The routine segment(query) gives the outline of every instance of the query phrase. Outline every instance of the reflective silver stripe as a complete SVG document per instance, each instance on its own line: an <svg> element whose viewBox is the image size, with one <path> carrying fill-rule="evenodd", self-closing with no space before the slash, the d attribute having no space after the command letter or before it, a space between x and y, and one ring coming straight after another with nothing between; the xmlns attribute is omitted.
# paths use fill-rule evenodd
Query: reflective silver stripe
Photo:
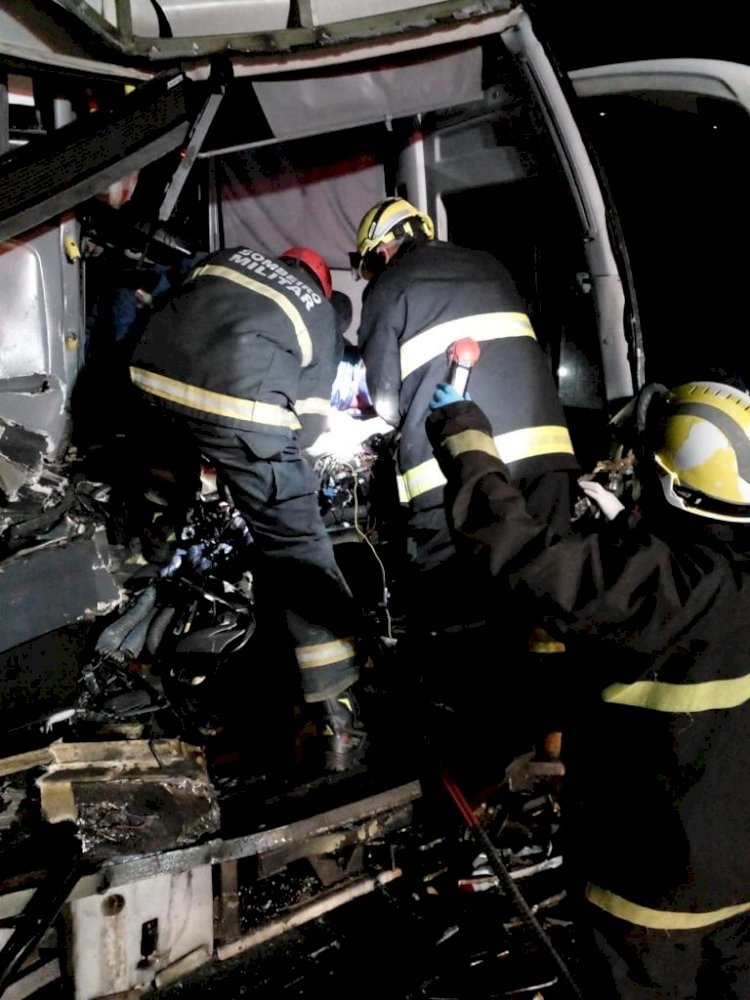
<svg viewBox="0 0 750 1000"><path fill-rule="evenodd" d="M309 397L309 398L297 400L294 408L297 414L309 414L328 415L331 411L331 404L330 399L324 398Z"/></svg>
<svg viewBox="0 0 750 1000"><path fill-rule="evenodd" d="M585 891L585 896L592 904L609 913L628 922L653 929L670 930L687 930L705 927L732 917L750 910L750 902L729 906L715 911L697 912L671 911L657 910L631 902L609 891L589 883Z"/></svg>
<svg viewBox="0 0 750 1000"><path fill-rule="evenodd" d="M301 669L310 669L323 667L353 659L355 655L355 650L352 637L317 644L297 647L295 653L298 664Z"/></svg>
<svg viewBox="0 0 750 1000"><path fill-rule="evenodd" d="M444 356L453 342L465 337L469 337L477 341L486 341L517 337L530 337L536 340L534 330L526 314L514 312L493 312L468 316L433 326L414 337L402 345L400 352L401 379L403 380L416 369L439 356Z"/></svg>
<svg viewBox="0 0 750 1000"><path fill-rule="evenodd" d="M674 684L656 681L640 681L630 684L619 683L610 685L602 691L602 700L609 703L626 705L671 713L690 713L733 708L743 704L750 698L750 674L738 678L696 683Z"/></svg>
<svg viewBox="0 0 750 1000"><path fill-rule="evenodd" d="M575 454L568 430L565 426L550 425L522 429L495 436L491 442L485 433L474 431L462 432L446 439L446 446L453 456L472 450L478 450L500 458L507 464L527 458L550 454ZM431 490L444 486L446 481L437 461L434 457L397 476L397 485L400 503L406 503ZM496 451L490 450L493 442Z"/></svg>
<svg viewBox="0 0 750 1000"><path fill-rule="evenodd" d="M274 404L249 400L222 394L192 386L156 373L130 366L131 381L143 391L172 403L180 404L193 409L231 419L270 426L288 428L292 430L300 429L301 425L294 413Z"/></svg>
<svg viewBox="0 0 750 1000"><path fill-rule="evenodd" d="M309 332L301 314L295 306L282 292L254 279L250 276L219 265L204 265L194 269L190 274L191 279L203 276L209 276L220 277L238 284L270 299L282 309L289 319L293 326L301 357L301 363L303 368L307 367L313 359L313 348Z"/></svg>

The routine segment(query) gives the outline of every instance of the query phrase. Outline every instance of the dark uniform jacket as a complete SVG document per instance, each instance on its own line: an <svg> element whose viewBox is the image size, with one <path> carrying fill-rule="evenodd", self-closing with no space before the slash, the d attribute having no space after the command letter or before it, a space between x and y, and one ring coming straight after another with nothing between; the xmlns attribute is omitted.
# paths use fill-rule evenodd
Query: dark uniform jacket
<svg viewBox="0 0 750 1000"><path fill-rule="evenodd" d="M643 522L622 529L623 515L588 537L570 537L546 546L543 526L528 516L520 492L508 483L509 472L496 455L487 422L473 403L459 402L430 415L427 429L449 483L445 494L451 521L487 571L487 586L510 576L516 594L536 603L550 633L564 640L578 674L569 681L581 715L571 733L570 778L581 787L578 821L573 836L588 874L587 898L598 907L633 923L666 930L699 928L750 909L750 553L709 533L697 517L669 512L688 521L671 537L650 533Z"/></svg>
<svg viewBox="0 0 750 1000"><path fill-rule="evenodd" d="M190 273L179 293L153 316L131 359L131 378L135 385L160 404L193 418L244 431L254 454L263 459L278 453L295 438L301 449L309 446L322 430L330 407L331 389L343 350L343 339L337 329L333 308L312 280L300 269L245 247L210 254Z"/></svg>
<svg viewBox="0 0 750 1000"><path fill-rule="evenodd" d="M514 481L523 482L551 470L574 470L578 467L555 385L517 289L505 268L491 254L438 241L431 241L407 250L372 281L364 301L358 337L366 368L368 386L378 414L400 430L397 464L400 501L417 510L441 506L444 480L425 434L424 422L435 385L449 376L448 350L455 341L468 336L479 342L482 354L471 375L469 393L486 412L506 456Z"/></svg>

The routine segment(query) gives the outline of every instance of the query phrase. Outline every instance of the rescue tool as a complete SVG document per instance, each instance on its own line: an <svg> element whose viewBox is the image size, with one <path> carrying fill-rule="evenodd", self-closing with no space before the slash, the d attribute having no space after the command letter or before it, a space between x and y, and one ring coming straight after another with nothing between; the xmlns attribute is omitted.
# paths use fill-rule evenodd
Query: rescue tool
<svg viewBox="0 0 750 1000"><path fill-rule="evenodd" d="M480 346L474 339L466 337L454 342L449 348L447 354L450 365L449 382L462 396L466 395L469 378L472 369L480 357Z"/></svg>

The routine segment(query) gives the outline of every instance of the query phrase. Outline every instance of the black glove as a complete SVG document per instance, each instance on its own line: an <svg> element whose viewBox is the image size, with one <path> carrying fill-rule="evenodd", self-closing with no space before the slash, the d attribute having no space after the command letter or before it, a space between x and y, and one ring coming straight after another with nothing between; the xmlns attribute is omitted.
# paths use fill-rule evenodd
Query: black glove
<svg viewBox="0 0 750 1000"><path fill-rule="evenodd" d="M466 431L478 431L492 439L493 435L492 428L485 414L476 403L462 397L455 401L447 399L428 414L425 425L428 438L438 458L441 462L444 457L441 453L448 438Z"/></svg>

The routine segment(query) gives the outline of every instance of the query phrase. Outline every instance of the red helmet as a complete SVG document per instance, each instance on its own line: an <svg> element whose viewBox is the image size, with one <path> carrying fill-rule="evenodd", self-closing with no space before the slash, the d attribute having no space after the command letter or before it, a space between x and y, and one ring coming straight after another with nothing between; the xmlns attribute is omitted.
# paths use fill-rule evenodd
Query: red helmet
<svg viewBox="0 0 750 1000"><path fill-rule="evenodd" d="M326 298L330 300L332 293L332 280L330 270L325 260L316 252L311 249L304 247L295 246L290 248L280 255L280 259L298 261L306 266L319 283Z"/></svg>

